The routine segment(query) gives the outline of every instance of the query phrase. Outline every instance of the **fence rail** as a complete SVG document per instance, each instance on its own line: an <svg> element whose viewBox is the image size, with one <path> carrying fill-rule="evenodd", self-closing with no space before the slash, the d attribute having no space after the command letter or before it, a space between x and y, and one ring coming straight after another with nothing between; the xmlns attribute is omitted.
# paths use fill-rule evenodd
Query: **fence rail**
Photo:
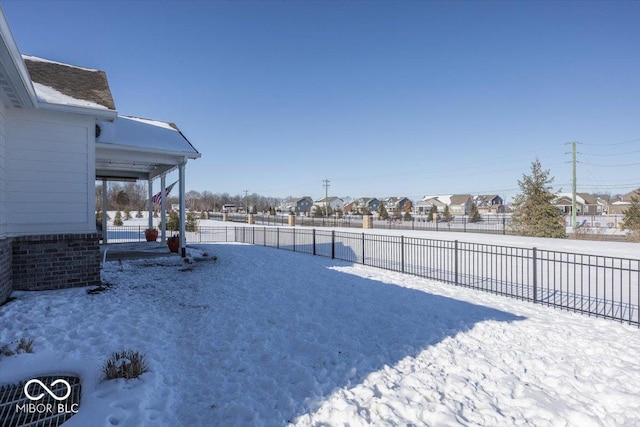
<svg viewBox="0 0 640 427"><path fill-rule="evenodd" d="M373 228L380 229L415 230L455 232L466 232L490 234L517 235L512 226L511 214L493 214L483 215L480 221L472 223L466 215L452 217L449 221L440 220L435 221L427 215L416 215L412 216L410 220L404 220L400 218L391 218L383 220L378 218L373 220ZM578 216L579 225L576 229L576 238L591 240L624 241L627 235L618 231L618 226L621 221L621 216L603 216ZM347 215L340 217L319 217L296 215L295 220L297 226L320 227L362 228L362 216L356 215ZM288 226L288 215L253 214L254 224L261 225ZM244 213L226 213L227 222L248 223L248 215ZM207 214L209 219L223 220L223 214L218 212L212 212ZM569 216L566 221L571 221Z"/></svg>
<svg viewBox="0 0 640 427"><path fill-rule="evenodd" d="M187 243L208 243L233 242L259 245L346 261L436 280L474 289L594 316L625 322L640 327L640 260L564 252L534 248L525 248L400 236L391 236L320 229L306 229L291 227L198 227L198 231L186 233ZM130 231L122 230L140 241L144 240L144 231L132 226Z"/></svg>
<svg viewBox="0 0 640 427"><path fill-rule="evenodd" d="M476 232L494 234L511 234L510 227L510 216L485 216L480 222L470 222L466 216L455 217L448 221L433 221L427 216L421 216L415 215L410 220L394 219L390 218L385 220L379 219L373 219L374 228L437 231ZM296 225L311 227L325 227L362 228L362 216L350 215L339 217L316 217L299 215L295 217ZM288 225L288 215L276 215L254 214L253 219L256 224L263 225ZM248 223L248 215L243 213L227 213L225 221L243 223ZM208 219L223 220L223 213L208 213Z"/></svg>

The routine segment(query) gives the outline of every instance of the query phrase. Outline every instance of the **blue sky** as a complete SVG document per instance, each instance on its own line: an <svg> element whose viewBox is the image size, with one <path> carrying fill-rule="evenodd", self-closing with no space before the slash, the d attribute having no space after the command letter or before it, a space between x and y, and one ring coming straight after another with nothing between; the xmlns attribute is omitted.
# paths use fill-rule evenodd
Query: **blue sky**
<svg viewBox="0 0 640 427"><path fill-rule="evenodd" d="M578 191L624 193L640 186L640 2L444 2L290 1L280 2L146 1L8 1L0 1L21 52L27 54L106 71L119 113L175 122L203 156L187 165L187 189L244 195L244 190L268 196L324 196L323 178L331 180L330 194L350 197L402 195L417 199L427 194L499 194L510 199L518 190L517 182L537 156L555 178L556 189L571 190L570 141L579 141Z"/></svg>

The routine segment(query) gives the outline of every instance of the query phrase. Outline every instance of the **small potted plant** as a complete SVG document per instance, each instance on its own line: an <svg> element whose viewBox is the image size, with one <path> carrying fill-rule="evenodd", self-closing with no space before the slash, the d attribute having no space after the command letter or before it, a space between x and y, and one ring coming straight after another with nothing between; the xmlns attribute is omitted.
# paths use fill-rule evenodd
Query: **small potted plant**
<svg viewBox="0 0 640 427"><path fill-rule="evenodd" d="M149 228L145 230L145 238L147 242L154 242L157 240L158 236L158 230L155 228Z"/></svg>
<svg viewBox="0 0 640 427"><path fill-rule="evenodd" d="M178 234L172 236L167 238L167 244L169 248L170 252L178 253L180 241Z"/></svg>

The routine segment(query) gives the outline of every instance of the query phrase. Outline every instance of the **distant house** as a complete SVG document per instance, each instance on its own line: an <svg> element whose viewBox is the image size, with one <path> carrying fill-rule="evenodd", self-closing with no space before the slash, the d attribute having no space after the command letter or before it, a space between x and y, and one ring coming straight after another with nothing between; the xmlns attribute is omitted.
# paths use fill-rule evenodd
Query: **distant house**
<svg viewBox="0 0 640 427"><path fill-rule="evenodd" d="M632 191L620 197L619 199L612 202L608 206L608 214L625 214L626 211L631 204L631 198L635 195L640 197L640 188Z"/></svg>
<svg viewBox="0 0 640 427"><path fill-rule="evenodd" d="M606 210L606 205L596 197L585 193L576 193L576 215L602 215ZM558 193L555 200L553 202L561 213L570 215L572 212L572 205L573 193Z"/></svg>
<svg viewBox="0 0 640 427"><path fill-rule="evenodd" d="M505 213L505 209L502 198L497 195L478 195L473 198L479 213L482 214Z"/></svg>
<svg viewBox="0 0 640 427"><path fill-rule="evenodd" d="M423 197L420 201L416 203L415 208L416 213L426 215L430 212L434 205L439 213L444 212L444 207L450 204L450 195L444 196L440 196L428 195Z"/></svg>
<svg viewBox="0 0 640 427"><path fill-rule="evenodd" d="M319 209L324 210L328 202L328 204L332 212L338 211L342 211L344 207L344 203L342 199L338 197L330 197L326 198L317 199L313 204L314 207Z"/></svg>
<svg viewBox="0 0 640 427"><path fill-rule="evenodd" d="M450 198L449 209L451 215L468 215L470 210L473 199L471 195L467 194L460 194L456 195L452 195Z"/></svg>
<svg viewBox="0 0 640 427"><path fill-rule="evenodd" d="M348 214L357 212L358 210L357 200L353 200L343 205L343 212Z"/></svg>
<svg viewBox="0 0 640 427"><path fill-rule="evenodd" d="M389 197L382 200L384 204L387 211L391 214L396 215L400 215L404 212L411 212L413 209L413 202L409 198L402 196L398 197Z"/></svg>
<svg viewBox="0 0 640 427"><path fill-rule="evenodd" d="M279 206L278 210L282 212L305 213L309 213L313 206L313 199L308 196L303 196L305 197L292 198L285 201Z"/></svg>
<svg viewBox="0 0 640 427"><path fill-rule="evenodd" d="M7 300L13 290L55 289L100 284L100 237L96 229L95 180L153 180L178 167L183 171L187 159L201 156L176 129L149 123L137 123L128 128L118 115L105 72L71 65L20 54L1 8L0 10L0 135L0 304ZM187 151L154 147L158 137L168 133L175 137ZM111 135L101 134L108 126L114 131ZM122 138L127 135L136 135L131 141Z"/></svg>
<svg viewBox="0 0 640 427"><path fill-rule="evenodd" d="M372 198L364 197L356 200L356 204L358 208L359 213L372 213L378 211L381 201L376 198Z"/></svg>

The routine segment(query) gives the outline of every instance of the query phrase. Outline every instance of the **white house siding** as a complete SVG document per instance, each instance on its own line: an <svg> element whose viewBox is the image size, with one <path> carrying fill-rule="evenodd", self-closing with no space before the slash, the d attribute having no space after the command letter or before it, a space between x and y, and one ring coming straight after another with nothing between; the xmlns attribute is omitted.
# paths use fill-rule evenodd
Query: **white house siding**
<svg viewBox="0 0 640 427"><path fill-rule="evenodd" d="M5 108L2 102L0 102L0 305L9 298L12 288L11 240L6 238L7 213L6 188L6 152L5 129Z"/></svg>
<svg viewBox="0 0 640 427"><path fill-rule="evenodd" d="M2 239L6 236L7 220L7 210L6 171L7 164L6 157L5 119L5 109L4 104L0 101L0 239Z"/></svg>
<svg viewBox="0 0 640 427"><path fill-rule="evenodd" d="M95 203L95 120L90 117L38 110L11 110L6 111L6 145L7 199L9 207L5 214L8 220L7 231L11 236L70 233L95 233L94 207Z"/></svg>

